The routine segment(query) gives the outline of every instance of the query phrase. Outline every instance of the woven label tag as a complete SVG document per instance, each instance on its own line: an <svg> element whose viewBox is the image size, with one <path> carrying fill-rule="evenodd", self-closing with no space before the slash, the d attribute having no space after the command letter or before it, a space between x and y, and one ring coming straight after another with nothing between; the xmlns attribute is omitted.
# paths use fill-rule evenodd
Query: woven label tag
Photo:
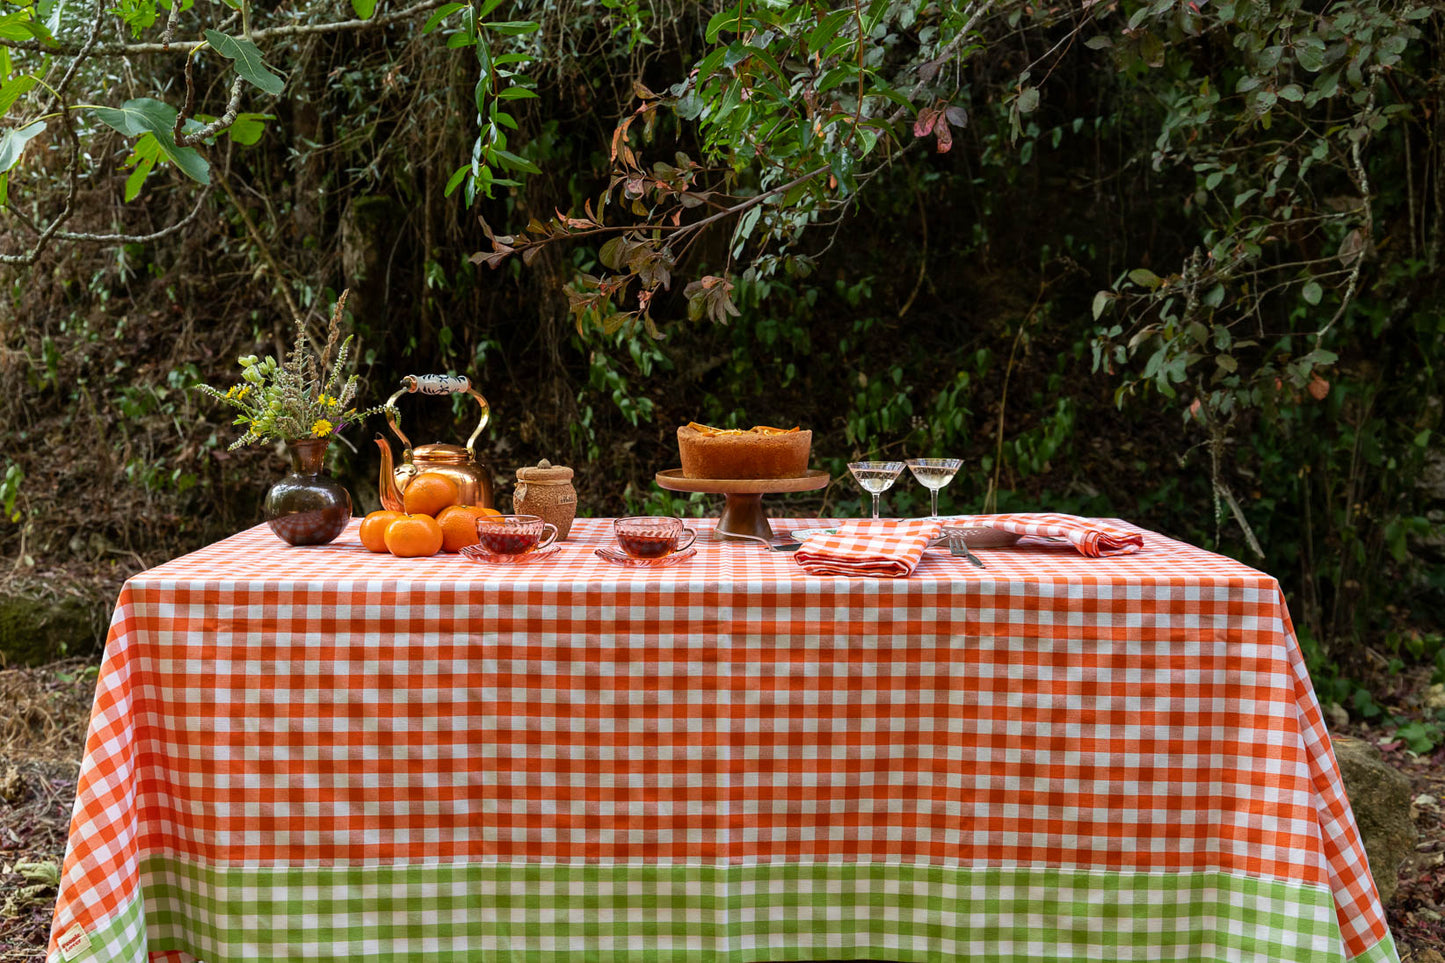
<svg viewBox="0 0 1445 963"><path fill-rule="evenodd" d="M59 946L66 961L77 959L80 955L90 949L90 939L80 924L76 924L59 939Z"/></svg>

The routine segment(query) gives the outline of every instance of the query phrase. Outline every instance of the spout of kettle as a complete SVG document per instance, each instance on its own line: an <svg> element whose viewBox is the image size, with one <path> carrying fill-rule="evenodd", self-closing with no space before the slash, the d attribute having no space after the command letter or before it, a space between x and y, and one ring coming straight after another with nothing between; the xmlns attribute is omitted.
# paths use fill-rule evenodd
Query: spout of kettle
<svg viewBox="0 0 1445 963"><path fill-rule="evenodd" d="M404 510L402 494L396 483L392 450L386 438L379 433L374 437L381 453L381 462L378 482L380 501L385 509L400 512Z"/></svg>

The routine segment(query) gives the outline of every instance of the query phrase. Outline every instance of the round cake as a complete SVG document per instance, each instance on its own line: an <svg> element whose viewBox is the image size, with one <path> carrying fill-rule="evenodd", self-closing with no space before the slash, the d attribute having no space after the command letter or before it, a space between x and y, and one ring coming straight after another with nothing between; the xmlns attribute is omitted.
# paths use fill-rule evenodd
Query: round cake
<svg viewBox="0 0 1445 963"><path fill-rule="evenodd" d="M677 432L683 475L689 478L712 479L759 479L800 477L806 474L811 446L811 431L794 428L785 430L760 426L749 430L721 430L693 423L679 428Z"/></svg>

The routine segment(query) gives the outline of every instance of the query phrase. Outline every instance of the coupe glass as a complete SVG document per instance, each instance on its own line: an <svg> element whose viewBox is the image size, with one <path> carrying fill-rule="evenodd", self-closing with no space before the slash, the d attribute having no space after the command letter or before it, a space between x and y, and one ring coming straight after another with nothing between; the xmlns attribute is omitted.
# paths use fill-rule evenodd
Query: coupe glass
<svg viewBox="0 0 1445 963"><path fill-rule="evenodd" d="M961 459L947 458L918 458L908 460L907 465L918 482L931 491L931 516L938 517L938 491L949 484L962 464Z"/></svg>
<svg viewBox="0 0 1445 963"><path fill-rule="evenodd" d="M855 479L861 487L872 495L872 519L879 519L879 501L880 493L890 488L894 483L905 467L903 462L866 461L851 463L848 466Z"/></svg>

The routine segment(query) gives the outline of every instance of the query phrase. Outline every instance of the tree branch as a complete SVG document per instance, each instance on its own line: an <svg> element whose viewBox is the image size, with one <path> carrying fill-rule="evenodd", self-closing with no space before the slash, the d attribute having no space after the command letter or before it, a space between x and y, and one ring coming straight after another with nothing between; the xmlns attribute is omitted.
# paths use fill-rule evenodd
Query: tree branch
<svg viewBox="0 0 1445 963"><path fill-rule="evenodd" d="M289 24L251 31L250 39L257 42L272 39L384 27L425 13L443 5L448 0L422 0L402 10L365 20L357 19L318 24ZM126 57L144 54L156 54L179 50L188 54L206 41L196 40L177 44L173 42L131 43L112 43L95 45L91 53L97 56ZM35 41L21 41L0 39L0 46L21 50L52 54L78 52L78 46L65 44L48 45Z"/></svg>
<svg viewBox="0 0 1445 963"><path fill-rule="evenodd" d="M179 146L192 146L205 140L232 125L238 116L244 84L241 77L237 76L233 81L227 106L220 117L191 134L177 134L176 141ZM178 126L182 125L181 115L178 115Z"/></svg>
<svg viewBox="0 0 1445 963"><path fill-rule="evenodd" d="M78 242L97 243L148 243L176 233L194 221L200 213L209 194L209 187L202 190L195 206L185 218L154 233L144 235L110 234L105 235L89 233L58 231L53 235L58 239Z"/></svg>
<svg viewBox="0 0 1445 963"><path fill-rule="evenodd" d="M106 7L105 0L97 0L95 17L89 35L58 84L53 89L51 107L58 106L62 126L71 145L70 155L66 166L67 184L65 201L60 214L45 228L39 232L36 241L26 253L20 255L0 254L0 263L27 265L34 264L59 229L72 215L79 185L78 171L81 148L79 138L75 131L66 89L76 74L81 63L90 55L96 44L104 20Z"/></svg>
<svg viewBox="0 0 1445 963"><path fill-rule="evenodd" d="M957 33L942 49L932 62L937 63L947 59L952 56L967 38L977 23L988 10L991 4L985 0L981 0L973 9L967 20ZM907 116L907 109L901 106L887 119L890 126ZM921 93L927 84L921 78L909 94L909 99L913 100Z"/></svg>

